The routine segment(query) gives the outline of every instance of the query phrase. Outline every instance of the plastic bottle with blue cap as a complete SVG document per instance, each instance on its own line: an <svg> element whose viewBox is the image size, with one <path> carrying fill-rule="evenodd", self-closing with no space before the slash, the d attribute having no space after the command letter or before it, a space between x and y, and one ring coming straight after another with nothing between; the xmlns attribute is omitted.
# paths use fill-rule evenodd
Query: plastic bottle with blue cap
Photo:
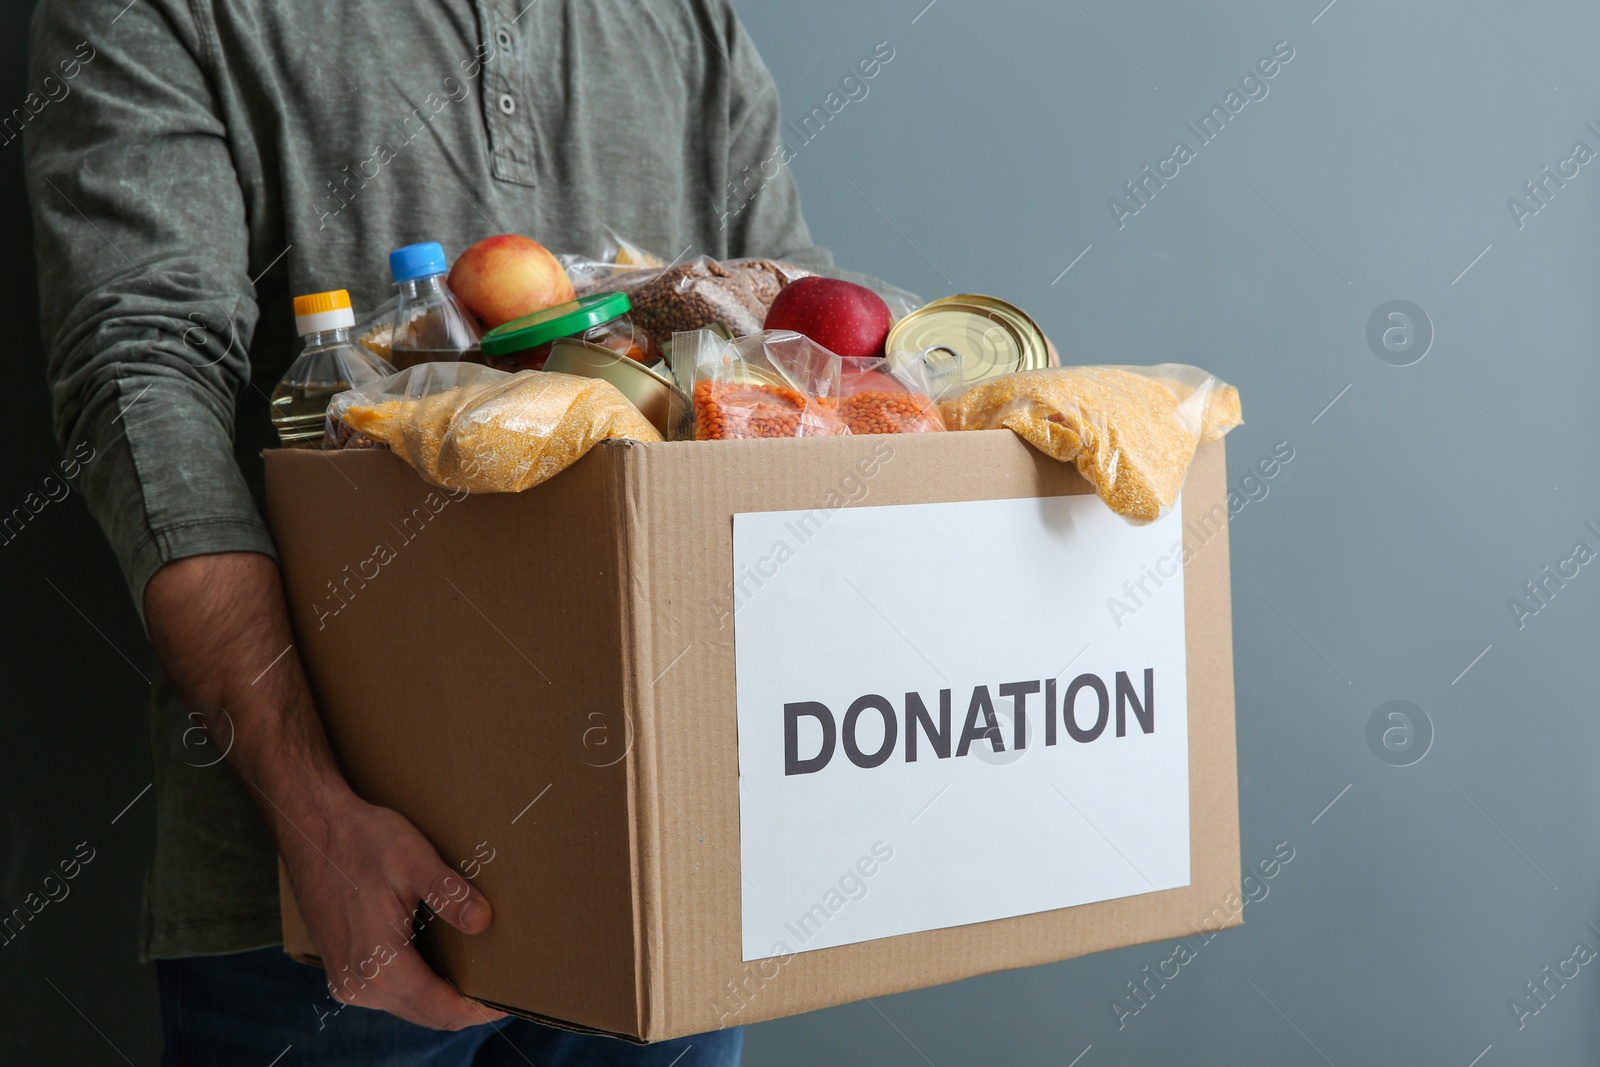
<svg viewBox="0 0 1600 1067"><path fill-rule="evenodd" d="M459 361L482 362L479 346L481 331L475 320L461 305L446 285L447 264L442 246L437 242L423 242L402 247L390 253L389 263L399 294L391 351L391 360L397 368L403 369L420 363Z"/></svg>

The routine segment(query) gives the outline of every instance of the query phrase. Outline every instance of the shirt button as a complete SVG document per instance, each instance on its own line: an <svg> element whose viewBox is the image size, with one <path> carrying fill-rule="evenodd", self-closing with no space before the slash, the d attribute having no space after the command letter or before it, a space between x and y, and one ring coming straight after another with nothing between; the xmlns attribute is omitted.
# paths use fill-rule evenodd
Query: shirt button
<svg viewBox="0 0 1600 1067"><path fill-rule="evenodd" d="M512 115L515 111L516 107L516 103L513 97L508 93L504 93L499 96L498 104L501 111L506 115Z"/></svg>
<svg viewBox="0 0 1600 1067"><path fill-rule="evenodd" d="M509 48L511 44L511 38L510 33L504 30L499 30L496 35L496 39L499 46L503 49Z"/></svg>

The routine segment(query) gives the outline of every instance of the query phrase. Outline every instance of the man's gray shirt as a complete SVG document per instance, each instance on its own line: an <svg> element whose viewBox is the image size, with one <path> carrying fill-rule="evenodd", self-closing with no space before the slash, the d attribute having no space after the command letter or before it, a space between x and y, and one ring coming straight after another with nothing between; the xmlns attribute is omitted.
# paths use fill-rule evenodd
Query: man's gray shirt
<svg viewBox="0 0 1600 1067"><path fill-rule="evenodd" d="M775 165L781 110L771 78L727 0L141 0L119 11L82 0L42 0L34 19L29 81L50 95L26 126L25 144L56 432L64 448L93 447L79 484L122 565L136 608L152 573L175 558L224 551L274 552L259 509L262 449L274 445L266 399L298 350L290 301L295 294L347 288L359 314L390 296L385 254L406 243L438 239L451 256L491 232L525 233L555 250L597 254L607 226L666 257L768 255L823 267L828 254L812 246L789 171ZM242 782L189 732L196 725L162 673L152 691L151 740L156 769L157 845L147 890L143 951L157 957L238 951L279 941L275 847Z"/></svg>

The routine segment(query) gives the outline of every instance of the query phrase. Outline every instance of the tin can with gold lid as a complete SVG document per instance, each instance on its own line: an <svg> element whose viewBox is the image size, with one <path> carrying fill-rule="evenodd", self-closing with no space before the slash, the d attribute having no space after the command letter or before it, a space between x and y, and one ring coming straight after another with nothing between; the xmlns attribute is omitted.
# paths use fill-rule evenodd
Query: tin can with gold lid
<svg viewBox="0 0 1600 1067"><path fill-rule="evenodd" d="M1009 373L1049 366L1048 342L1035 322L1022 309L997 298L975 294L962 294L938 299L905 315L890 331L884 348L889 352L911 352L933 357L941 353L960 358L962 388Z"/></svg>
<svg viewBox="0 0 1600 1067"><path fill-rule="evenodd" d="M562 338L552 344L544 366L545 371L602 379L610 382L668 439L672 439L674 428L689 410L688 400L667 375L664 364L656 360L656 366L646 365L599 344L575 338Z"/></svg>

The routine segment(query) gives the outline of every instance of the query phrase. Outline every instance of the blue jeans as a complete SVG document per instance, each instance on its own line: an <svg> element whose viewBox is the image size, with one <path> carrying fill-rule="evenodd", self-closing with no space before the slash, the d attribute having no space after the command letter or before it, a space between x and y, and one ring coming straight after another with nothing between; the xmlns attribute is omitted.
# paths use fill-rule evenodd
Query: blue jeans
<svg viewBox="0 0 1600 1067"><path fill-rule="evenodd" d="M278 947L228 955L156 961L166 1047L162 1067L208 1067L217 1063L294 1067L311 1064L333 1067L523 1067L530 1062L538 1067L738 1067L743 1033L737 1028L643 1046L601 1036L570 1033L514 1017L456 1032L430 1030L378 1011L339 1004L328 995L323 970L293 961Z"/></svg>

